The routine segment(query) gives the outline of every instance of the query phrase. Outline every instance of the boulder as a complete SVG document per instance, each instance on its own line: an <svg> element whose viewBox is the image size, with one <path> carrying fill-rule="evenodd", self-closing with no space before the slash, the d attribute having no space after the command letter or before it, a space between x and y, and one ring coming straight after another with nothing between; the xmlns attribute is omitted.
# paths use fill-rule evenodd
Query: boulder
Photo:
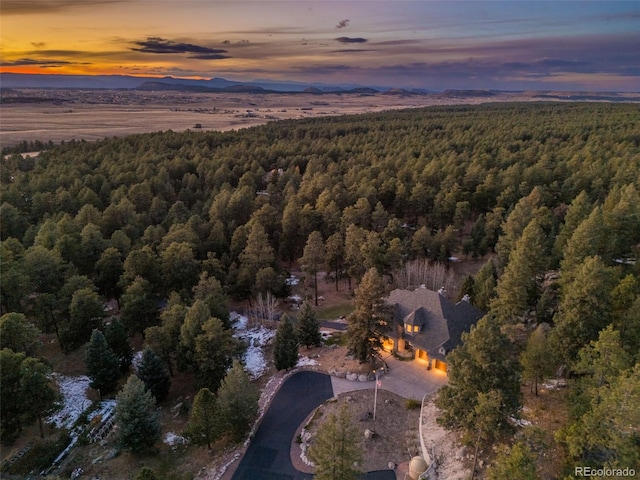
<svg viewBox="0 0 640 480"><path fill-rule="evenodd" d="M370 440L372 438L376 435L374 431L367 429L366 429L364 433L364 437L366 440Z"/></svg>
<svg viewBox="0 0 640 480"><path fill-rule="evenodd" d="M350 373L346 374L346 379L350 381L357 381L358 379L358 374L354 373Z"/></svg>
<svg viewBox="0 0 640 480"><path fill-rule="evenodd" d="M358 376L358 381L361 382L365 382L370 380L369 376L365 374L362 374Z"/></svg>

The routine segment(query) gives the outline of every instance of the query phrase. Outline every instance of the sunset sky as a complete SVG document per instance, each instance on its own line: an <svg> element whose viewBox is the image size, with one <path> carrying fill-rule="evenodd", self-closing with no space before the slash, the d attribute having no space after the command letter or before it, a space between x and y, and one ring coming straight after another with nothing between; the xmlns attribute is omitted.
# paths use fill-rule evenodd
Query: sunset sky
<svg viewBox="0 0 640 480"><path fill-rule="evenodd" d="M106 0L1 0L0 56L2 72L81 74L118 74L204 78L221 77L233 80L280 80L335 84L343 83L376 86L419 88L438 90L449 88L490 88L510 90L541 89L627 91L640 91L640 1L515 1L493 2L369 0L365 1L316 1Z"/></svg>

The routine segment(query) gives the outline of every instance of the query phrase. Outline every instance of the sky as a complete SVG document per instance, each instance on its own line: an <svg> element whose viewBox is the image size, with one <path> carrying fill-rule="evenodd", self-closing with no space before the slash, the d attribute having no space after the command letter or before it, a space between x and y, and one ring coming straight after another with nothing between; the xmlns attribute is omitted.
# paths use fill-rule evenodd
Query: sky
<svg viewBox="0 0 640 480"><path fill-rule="evenodd" d="M185 0L2 0L0 7L0 72L79 74L114 74L200 78L220 77L238 81L263 80L440 90L453 89L640 91L640 1L483 1L321 0L251 1Z"/></svg>

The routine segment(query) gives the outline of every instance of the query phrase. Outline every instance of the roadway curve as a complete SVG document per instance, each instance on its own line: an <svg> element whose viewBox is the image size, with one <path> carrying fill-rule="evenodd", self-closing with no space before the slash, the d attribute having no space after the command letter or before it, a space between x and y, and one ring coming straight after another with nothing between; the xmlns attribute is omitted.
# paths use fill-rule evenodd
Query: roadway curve
<svg viewBox="0 0 640 480"><path fill-rule="evenodd" d="M290 455L291 442L298 427L311 412L325 401L334 396L330 376L321 373L305 371L297 373L288 378L280 388L263 418L254 437L231 480L310 480L314 476L297 471L291 462ZM368 480L395 480L394 471L369 472L363 477Z"/></svg>

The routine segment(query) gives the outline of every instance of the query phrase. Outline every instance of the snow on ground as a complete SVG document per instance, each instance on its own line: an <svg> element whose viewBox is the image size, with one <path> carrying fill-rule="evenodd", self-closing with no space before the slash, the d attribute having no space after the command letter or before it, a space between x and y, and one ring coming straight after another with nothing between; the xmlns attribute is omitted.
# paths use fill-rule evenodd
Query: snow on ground
<svg viewBox="0 0 640 480"><path fill-rule="evenodd" d="M299 284L299 280L296 276L292 275L285 280L285 283L290 286L294 286Z"/></svg>
<svg viewBox="0 0 640 480"><path fill-rule="evenodd" d="M63 399L63 408L45 420L49 423L53 423L58 428L71 428L83 412L90 407L91 402L87 397L86 392L89 387L90 379L86 376L71 377L57 374L54 374L60 389Z"/></svg>
<svg viewBox="0 0 640 480"><path fill-rule="evenodd" d="M303 366L309 366L318 365L317 361L306 356L298 356L298 361L296 366L300 367Z"/></svg>
<svg viewBox="0 0 640 480"><path fill-rule="evenodd" d="M234 332L234 337L241 339L247 343L248 347L243 358L245 369L252 379L258 378L265 373L268 367L267 362L264 356L264 347L275 335L275 331L262 326L247 329L248 320L246 316L241 315L236 312L231 312L230 316Z"/></svg>
<svg viewBox="0 0 640 480"><path fill-rule="evenodd" d="M163 438L163 442L168 445L173 446L180 444L184 444L188 443L187 439L184 437L176 434L172 432L168 432L166 433L165 433Z"/></svg>
<svg viewBox="0 0 640 480"><path fill-rule="evenodd" d="M97 408L88 414L87 419L90 421L96 417L100 416L103 421L112 415L114 411L116 404L116 400L112 399L104 400L99 403Z"/></svg>
<svg viewBox="0 0 640 480"><path fill-rule="evenodd" d="M554 390L568 386L567 385L567 383L565 379L551 379L546 382L541 384L540 387L547 390Z"/></svg>
<svg viewBox="0 0 640 480"><path fill-rule="evenodd" d="M139 367L142 362L143 351L138 351L133 354L132 361L132 365L135 371L137 372Z"/></svg>

